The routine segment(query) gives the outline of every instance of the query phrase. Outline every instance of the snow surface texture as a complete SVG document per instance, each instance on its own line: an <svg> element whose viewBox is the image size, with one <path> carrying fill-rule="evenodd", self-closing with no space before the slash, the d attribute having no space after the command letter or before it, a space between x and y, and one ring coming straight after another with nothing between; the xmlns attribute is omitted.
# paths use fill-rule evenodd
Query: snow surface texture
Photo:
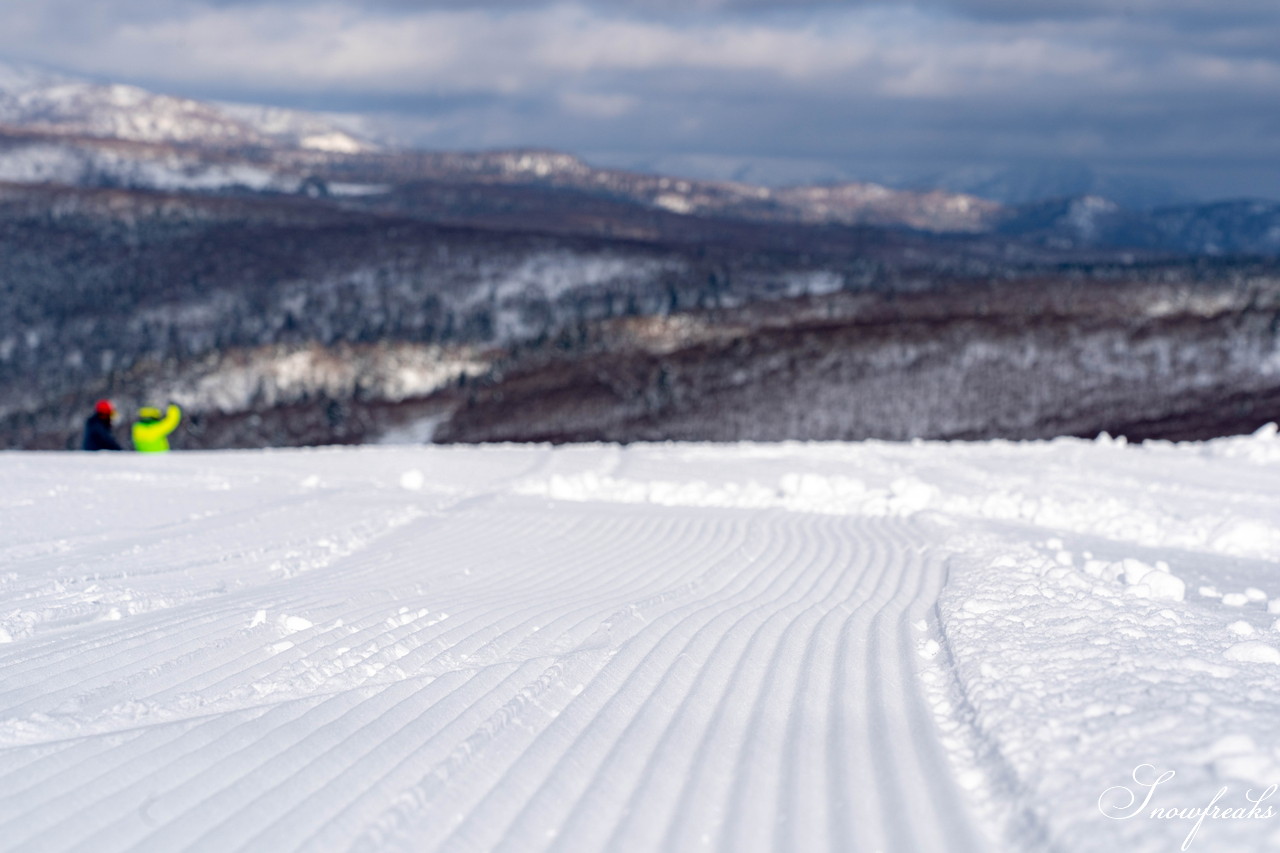
<svg viewBox="0 0 1280 853"><path fill-rule="evenodd" d="M1245 804L1280 780L1280 542L1277 537L1280 443L1272 432L1184 447L1065 440L1035 444L831 444L413 448L199 454L0 454L0 848L7 850L885 850L1178 850L1195 818L1123 817L1123 788L1170 770L1148 807L1187 809ZM1280 817L1206 821L1190 849L1245 851L1280 847Z"/></svg>

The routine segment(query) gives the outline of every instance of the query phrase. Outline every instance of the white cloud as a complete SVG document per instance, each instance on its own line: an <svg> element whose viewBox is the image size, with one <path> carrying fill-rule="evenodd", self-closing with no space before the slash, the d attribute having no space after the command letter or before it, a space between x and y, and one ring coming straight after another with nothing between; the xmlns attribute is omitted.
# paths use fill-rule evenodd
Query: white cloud
<svg viewBox="0 0 1280 853"><path fill-rule="evenodd" d="M618 17L575 6L520 10L433 10L404 13L368 13L353 5L331 4L298 8L285 3L252 7L189 8L185 14L107 25L88 43L60 38L53 22L28 14L25 26L0 33L0 49L26 54L34 38L43 43L43 57L85 72L195 82L217 79L243 85L305 90L326 86L383 91L491 92L508 93L528 90L561 75L678 68L765 72L799 79L856 67L872 54L874 32L845 24L837 32L821 33L812 25L781 27L741 21L684 25Z"/></svg>
<svg viewBox="0 0 1280 853"><path fill-rule="evenodd" d="M1151 46L1151 31L1134 32L1121 20L1019 24L983 22L932 15L910 9L852 5L789 18L629 16L578 5L513 8L370 9L351 3L293 4L285 1L234 5L154 4L152 13L112 16L100 9L92 15L92 36L65 26L71 8L65 0L9 0L0 50L109 77L274 92L519 96L540 93L563 100L562 89L576 92L566 101L580 112L624 111L619 100L587 106L592 75L641 75L686 71L711 77L686 80L686 88L713 87L735 75L797 87L838 85L891 97L959 97L1048 86L1122 83L1161 91L1184 83L1270 85L1276 61L1194 50L1190 45Z"/></svg>

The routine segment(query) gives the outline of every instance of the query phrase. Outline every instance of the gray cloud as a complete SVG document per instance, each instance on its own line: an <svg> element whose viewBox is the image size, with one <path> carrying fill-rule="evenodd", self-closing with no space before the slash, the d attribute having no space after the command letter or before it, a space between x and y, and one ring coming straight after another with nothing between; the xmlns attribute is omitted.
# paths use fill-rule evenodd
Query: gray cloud
<svg viewBox="0 0 1280 853"><path fill-rule="evenodd" d="M602 11L674 14L785 12L809 12L866 7L909 9L948 13L971 18L1023 21L1076 19L1093 17L1150 18L1177 21L1193 21L1213 26L1243 21L1275 21L1280 19L1280 8L1271 0L1162 0L736 0L588 0L582 4ZM365 0L361 5L366 8L408 12L436 9L525 9L557 5L559 0ZM246 7L263 5L264 0L207 0L206 5L222 7ZM311 0L291 0L293 5L308 5Z"/></svg>
<svg viewBox="0 0 1280 853"><path fill-rule="evenodd" d="M1198 0L1047 0L958 0L928 4L736 0L635 0L609 3L423 2L323 3L234 0L110 0L89 6L64 0L8 0L0 53L178 93L380 113L386 123L421 144L446 147L541 144L639 162L721 160L826 164L830 172L851 175L983 163L1067 160L1176 180L1213 195L1280 190L1274 95L1280 86L1280 3L1222 0L1211 9Z"/></svg>

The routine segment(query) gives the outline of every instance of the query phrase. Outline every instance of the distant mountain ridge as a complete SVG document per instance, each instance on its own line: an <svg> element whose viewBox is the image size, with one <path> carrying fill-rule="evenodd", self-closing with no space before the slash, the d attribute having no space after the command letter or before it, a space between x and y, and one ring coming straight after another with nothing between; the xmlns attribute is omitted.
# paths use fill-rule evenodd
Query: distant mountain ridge
<svg viewBox="0 0 1280 853"><path fill-rule="evenodd" d="M1009 210L996 228L999 233L1059 250L1088 249L1126 249L1162 251L1207 256L1280 254L1280 203L1246 200L1161 208L1146 212L1127 210L1106 199L1095 196L1055 199Z"/></svg>
<svg viewBox="0 0 1280 853"><path fill-rule="evenodd" d="M101 84L18 65L0 63L0 123L29 132L150 143L194 144L211 147L276 146L342 153L361 153L376 150L378 146L310 113L276 108L212 103L150 92L139 87L117 84Z"/></svg>
<svg viewBox="0 0 1280 853"><path fill-rule="evenodd" d="M386 147L348 122L299 111L263 106L212 103L150 92L134 86L96 83L27 66L0 63L0 182L206 193L243 192L324 195L354 205L446 223L541 227L662 238L680 229L655 225L662 217L815 226L863 226L1014 240L1059 252L1133 251L1197 255L1280 254L1280 204L1250 201L1129 209L1098 193L1034 199L1036 192L1107 184L1083 168L976 170L939 177L940 183L977 189L977 194L933 188L899 189L863 182L775 188L722 180L700 180L594 167L573 155L552 151L417 152ZM1010 205L980 195L985 192L1024 200Z"/></svg>
<svg viewBox="0 0 1280 853"><path fill-rule="evenodd" d="M894 186L916 189L941 189L949 192L970 194L1015 207L1056 199L1092 196L1103 197L1128 209L1145 210L1196 203L1194 199L1186 198L1173 186L1160 180L1135 176L1103 174L1081 163L1053 162L1049 163L997 166L974 166L934 172L888 183Z"/></svg>
<svg viewBox="0 0 1280 853"><path fill-rule="evenodd" d="M677 214L728 216L764 221L885 225L943 232L986 231L998 207L975 197L937 192L900 191L865 183L774 190L727 181L704 181L597 169L570 155L545 150L422 155L386 150L371 139L323 116L272 107L212 103L153 93L134 86L94 83L23 66L0 64L0 137L0 181L198 191L232 189L297 193L317 185L306 180L318 175L325 184L342 183L342 172L359 183L392 185L421 180L533 183L625 197L630 201ZM330 155L351 159L338 165L309 155ZM120 148L120 141L143 147ZM207 149L208 157L199 157L196 149ZM271 156L247 154L253 148Z"/></svg>

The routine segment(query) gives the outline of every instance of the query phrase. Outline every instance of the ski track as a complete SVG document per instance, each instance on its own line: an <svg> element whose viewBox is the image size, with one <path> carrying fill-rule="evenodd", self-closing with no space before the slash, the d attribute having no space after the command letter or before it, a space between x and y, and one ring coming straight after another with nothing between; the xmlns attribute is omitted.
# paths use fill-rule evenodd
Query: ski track
<svg viewBox="0 0 1280 853"><path fill-rule="evenodd" d="M517 484L558 475L638 476L672 464L669 450L523 448L172 456L163 460L93 459L95 478L121 493L105 505L74 486L82 457L11 455L0 460L21 492L39 496L49 480L60 506L80 495L93 529L70 528L76 513L54 512L44 522L28 505L4 509L18 533L0 544L0 611L30 629L0 650L0 849L9 851L332 850L629 850L962 851L987 847L956 786L917 682L911 622L929 617L946 576L940 536L926 519L807 513L782 509L560 501L520 493ZM426 475L420 488L400 475L415 465Z"/></svg>

